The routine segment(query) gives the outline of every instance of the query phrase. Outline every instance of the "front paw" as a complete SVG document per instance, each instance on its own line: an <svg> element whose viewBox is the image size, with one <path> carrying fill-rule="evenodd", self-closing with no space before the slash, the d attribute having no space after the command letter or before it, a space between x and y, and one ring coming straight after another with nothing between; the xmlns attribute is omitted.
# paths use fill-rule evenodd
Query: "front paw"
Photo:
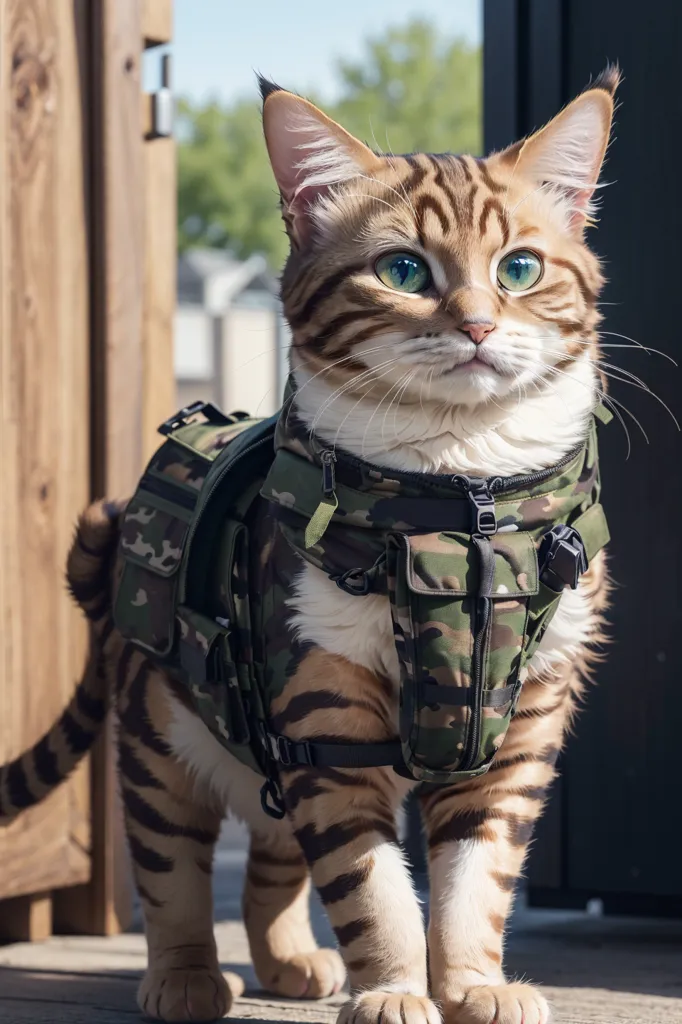
<svg viewBox="0 0 682 1024"><path fill-rule="evenodd" d="M337 1019L337 1024L441 1024L440 1014L434 1003L427 997L391 992L371 991L359 994L344 1004Z"/></svg>
<svg viewBox="0 0 682 1024"><path fill-rule="evenodd" d="M195 967L151 968L146 971L138 992L138 1004L146 1019L170 1022L211 1022L222 1019L228 1012L233 1002L233 992L218 967L206 966Z"/></svg>
<svg viewBox="0 0 682 1024"><path fill-rule="evenodd" d="M547 1002L538 989L525 983L511 983L506 985L484 986L476 986L469 989L460 1001L443 1002L443 1016L445 1024L546 1024L550 1019L550 1012Z"/></svg>
<svg viewBox="0 0 682 1024"><path fill-rule="evenodd" d="M342 959L336 950L329 949L319 949L308 953L294 955L290 960L277 964L270 974L262 976L259 971L259 980L266 991L291 998L306 999L318 999L335 994L340 991L344 984L346 974Z"/></svg>

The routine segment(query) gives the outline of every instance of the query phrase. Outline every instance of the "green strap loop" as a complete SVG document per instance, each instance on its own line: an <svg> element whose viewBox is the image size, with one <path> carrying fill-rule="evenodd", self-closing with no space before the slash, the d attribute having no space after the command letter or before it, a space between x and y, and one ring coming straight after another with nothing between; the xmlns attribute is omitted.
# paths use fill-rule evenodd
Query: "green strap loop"
<svg viewBox="0 0 682 1024"><path fill-rule="evenodd" d="M338 506L338 498L334 492L330 497L326 497L321 501L308 523L305 530L304 542L306 550L315 546L322 538Z"/></svg>

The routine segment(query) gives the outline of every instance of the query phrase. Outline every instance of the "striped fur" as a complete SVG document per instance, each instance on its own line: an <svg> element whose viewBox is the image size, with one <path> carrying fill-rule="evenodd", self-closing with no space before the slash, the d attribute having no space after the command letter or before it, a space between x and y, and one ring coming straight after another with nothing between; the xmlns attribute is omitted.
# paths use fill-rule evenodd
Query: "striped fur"
<svg viewBox="0 0 682 1024"><path fill-rule="evenodd" d="M94 627L93 660L67 712L34 749L0 771L0 811L7 819L36 801L68 773L93 740L112 692L119 720L119 768L131 855L146 921L150 963L137 1000L146 1017L167 1021L215 1019L228 1012L237 989L220 974L212 928L211 873L214 844L227 806L248 822L252 835L244 894L244 918L255 968L263 987L283 995L316 998L338 991L348 973L352 994L340 1013L340 1024L543 1024L550 1013L542 994L531 984L506 981L503 970L504 930L526 851L601 631L609 586L603 555L594 560L577 591L566 594L527 672L521 702L502 749L487 775L461 785L429 789L419 794L429 848L431 907L428 935L398 841L397 812L413 784L389 769L346 770L290 768L281 772L287 817L276 823L260 810L257 777L234 761L201 724L182 690L114 631L110 617L111 556L117 533L117 509L98 503L82 517L69 563L69 586ZM600 381L597 298L602 281L600 267L582 238L606 142L617 73L611 68L542 132L486 160L448 154L378 155L305 101L264 82L264 129L293 249L282 280L282 297L293 334L292 369L298 385L297 414L327 442L401 470L509 475L550 466L580 439ZM304 566L292 598L292 628L309 649L272 708L274 728L294 739L387 740L397 735L399 681L387 600L346 596L315 568ZM373 273L375 259L388 250L408 250L428 261L433 285L421 296L388 290ZM497 262L514 248L529 248L543 256L545 274L526 294L509 294L495 284ZM341 953L316 948L306 907L311 878L330 917ZM474 343L462 326L475 321L494 325L476 351L485 365L468 366Z"/></svg>
<svg viewBox="0 0 682 1024"><path fill-rule="evenodd" d="M69 774L91 747L108 710L105 663L116 647L109 599L111 562L118 539L117 525L118 505L98 501L81 516L67 566L67 580L70 591L90 622L94 640L94 652L70 703L54 726L32 749L9 764L0 767L0 825L6 824L21 811L36 804Z"/></svg>

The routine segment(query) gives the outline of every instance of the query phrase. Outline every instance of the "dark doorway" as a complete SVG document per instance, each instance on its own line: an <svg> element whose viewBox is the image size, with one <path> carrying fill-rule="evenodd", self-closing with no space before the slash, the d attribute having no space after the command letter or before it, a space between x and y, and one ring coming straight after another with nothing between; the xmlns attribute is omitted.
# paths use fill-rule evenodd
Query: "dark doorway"
<svg viewBox="0 0 682 1024"><path fill-rule="evenodd" d="M633 442L630 459L624 429L615 421L603 435L603 499L611 527L610 563L616 585L610 615L612 641L561 762L561 778L540 828L529 866L530 897L533 904L581 906L591 897L602 897L606 911L682 913L682 877L678 868L682 787L678 747L682 733L681 557L679 520L682 503L682 441L670 415L656 399L635 386L611 381L610 392L640 421L651 442L647 445L635 421L622 412ZM646 6L627 0L485 0L484 77L486 150L496 149L540 126L610 61L618 61L624 73L614 139L604 173L603 210L590 242L602 258L609 281L603 297L605 342L632 346L605 349L607 362L637 376L681 419L680 372L665 357L640 351L630 339L681 357L679 298L682 275L682 197L679 180L682 109L679 69L682 40L682 6L672 0Z"/></svg>

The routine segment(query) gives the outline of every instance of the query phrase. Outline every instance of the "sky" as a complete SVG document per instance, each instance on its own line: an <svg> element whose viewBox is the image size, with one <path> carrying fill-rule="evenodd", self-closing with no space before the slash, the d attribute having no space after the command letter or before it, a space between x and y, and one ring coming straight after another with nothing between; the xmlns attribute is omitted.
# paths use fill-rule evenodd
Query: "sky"
<svg viewBox="0 0 682 1024"><path fill-rule="evenodd" d="M363 51L363 41L368 36L380 34L389 26L400 25L417 16L429 19L448 37L458 34L475 43L481 39L481 0L307 0L175 0L175 26L173 52L173 90L199 101L213 95L227 102L244 95L256 95L255 69L283 86L304 93L310 88L327 100L335 97L334 60L339 57L358 59ZM153 88L158 59L152 50L146 74L148 88Z"/></svg>

